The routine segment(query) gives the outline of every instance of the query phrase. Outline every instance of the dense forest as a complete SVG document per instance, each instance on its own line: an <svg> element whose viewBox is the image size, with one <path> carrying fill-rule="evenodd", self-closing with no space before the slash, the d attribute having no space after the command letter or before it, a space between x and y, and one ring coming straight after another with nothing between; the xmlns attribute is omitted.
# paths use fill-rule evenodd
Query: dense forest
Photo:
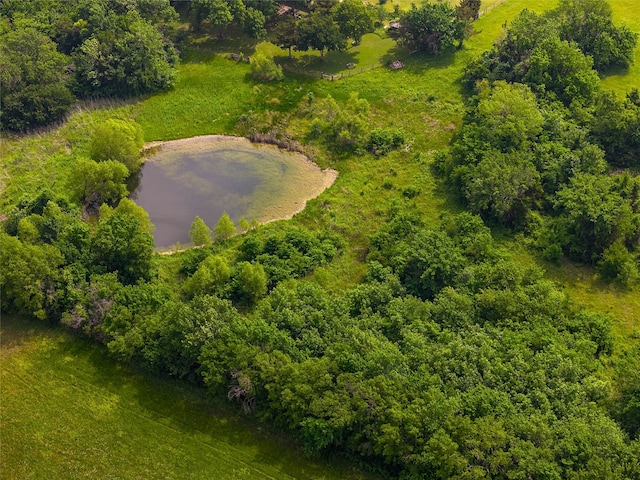
<svg viewBox="0 0 640 480"><path fill-rule="evenodd" d="M588 309L575 300L537 264L518 260L504 240L518 237L533 256L551 264L565 260L588 266L602 282L637 293L640 276L640 95L637 89L620 96L601 87L601 78L632 65L639 34L617 23L606 0L562 0L543 15L525 9L508 23L493 47L468 63L454 87L464 90L463 114L448 143L428 161L427 152L411 146L416 133L380 116L364 91L301 93L289 115L255 111L243 113L234 132L284 145L308 143L326 162L358 169L358 163L391 157L416 172L429 171L457 207L440 211L436 222L415 206L422 185L393 185L394 171L375 181L394 195L364 234L343 228L317 204L310 207L312 221L236 225L226 216L211 230L197 217L192 227L193 248L165 256L154 253L153 226L146 212L129 199L128 180L141 168L145 131L133 118L103 116L51 162L69 170L65 182L3 200L0 242L1 312L34 317L79 332L105 345L114 357L155 373L174 376L204 387L212 395L229 399L246 413L294 435L310 456L338 449L393 478L640 479L640 344L617 342L609 315ZM478 1L427 3L389 14L382 4L369 7L358 1L193 0L189 4L164 0L5 0L0 6L1 128L12 138L30 137L38 127L65 122L78 102L100 99L127 103L176 86L181 55L200 34L222 43L231 34L255 41L265 38L287 51L343 51L395 15L397 43L427 62L463 50L481 9ZM255 53L249 65L251 88L271 88L288 75L270 55ZM333 284L322 277L343 258L358 264L350 278ZM281 89L289 92L312 81L291 74ZM292 14L277 13L285 5Z"/></svg>

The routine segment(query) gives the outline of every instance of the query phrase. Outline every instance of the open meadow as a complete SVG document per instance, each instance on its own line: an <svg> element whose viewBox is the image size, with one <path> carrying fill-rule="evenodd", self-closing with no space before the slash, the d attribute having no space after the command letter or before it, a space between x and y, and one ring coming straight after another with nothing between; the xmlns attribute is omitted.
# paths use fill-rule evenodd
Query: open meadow
<svg viewBox="0 0 640 480"><path fill-rule="evenodd" d="M0 473L3 479L56 478L200 479L205 478L236 479L372 479L377 477L354 468L343 458L308 460L291 440L249 420L235 409L206 399L201 389L178 382L145 374L111 360L104 349L84 339L37 322L4 316L0 333L2 343L0 381L2 388L0 415L2 442L0 449Z"/></svg>

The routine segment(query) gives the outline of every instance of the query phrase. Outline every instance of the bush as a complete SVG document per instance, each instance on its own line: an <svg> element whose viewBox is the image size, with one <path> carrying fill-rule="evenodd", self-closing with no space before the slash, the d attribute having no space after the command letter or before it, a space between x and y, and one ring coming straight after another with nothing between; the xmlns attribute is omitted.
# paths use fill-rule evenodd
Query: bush
<svg viewBox="0 0 640 480"><path fill-rule="evenodd" d="M142 129L136 122L130 120L110 119L105 122L98 125L95 130L91 141L90 150L91 159L100 162L108 160L113 160L121 163L126 166L130 174L138 171L141 165L141 150L144 144Z"/></svg>
<svg viewBox="0 0 640 480"><path fill-rule="evenodd" d="M377 156L387 155L391 150L400 148L405 142L404 132L397 130L393 130L381 128L372 130L367 145L367 150Z"/></svg>
<svg viewBox="0 0 640 480"><path fill-rule="evenodd" d="M610 281L618 281L623 285L629 287L638 280L639 274L637 264L632 253L629 252L622 242L617 241L604 251L602 258L598 265L598 269L603 279Z"/></svg>
<svg viewBox="0 0 640 480"><path fill-rule="evenodd" d="M283 79L283 75L282 68L274 62L273 57L260 53L256 53L251 59L251 69L253 78L263 82L274 81L279 81Z"/></svg>

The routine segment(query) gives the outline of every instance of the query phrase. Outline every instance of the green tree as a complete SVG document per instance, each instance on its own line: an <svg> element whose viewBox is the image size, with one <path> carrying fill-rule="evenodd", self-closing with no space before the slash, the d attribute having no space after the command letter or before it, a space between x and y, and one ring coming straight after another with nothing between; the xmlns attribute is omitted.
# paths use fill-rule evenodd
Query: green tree
<svg viewBox="0 0 640 480"><path fill-rule="evenodd" d="M101 218L95 231L90 240L89 245L94 269L98 273L117 272L118 279L125 284L133 284L140 280L149 280L151 272L151 263L154 246L153 238L146 225L135 215L117 208L108 215Z"/></svg>
<svg viewBox="0 0 640 480"><path fill-rule="evenodd" d="M264 268L258 263L241 262L236 266L237 274L235 281L235 286L237 294L240 300L252 306L256 301L267 293L267 277Z"/></svg>
<svg viewBox="0 0 640 480"><path fill-rule="evenodd" d="M127 169L122 163L111 160L104 161L99 163L91 160L81 159L75 164L68 182L74 200L79 201L90 211L95 211L103 203L114 205L127 194L125 181L129 173Z"/></svg>
<svg viewBox="0 0 640 480"><path fill-rule="evenodd" d="M369 8L359 0L344 0L336 5L332 10L332 14L339 27L340 31L345 38L352 38L356 44L359 44L363 35L372 32L374 28L375 11Z"/></svg>
<svg viewBox="0 0 640 480"><path fill-rule="evenodd" d="M528 87L520 84L511 84L500 81L494 84L493 88L489 89L487 84L481 84L480 89L479 100L475 113L477 123L482 127L481 136L493 146L504 152L520 149L542 132L544 118L538 106L536 97Z"/></svg>
<svg viewBox="0 0 640 480"><path fill-rule="evenodd" d="M225 212L221 217L218 222L214 229L215 236L216 240L220 241L224 241L228 239L235 234L236 228L233 222L227 213Z"/></svg>
<svg viewBox="0 0 640 480"><path fill-rule="evenodd" d="M563 39L577 44L584 54L592 57L594 61L594 68L600 72L604 72L613 68L628 67L634 61L634 51L637 44L638 34L633 32L626 26L617 27L613 24L611 7L606 0L561 0L557 9L551 12L551 16L559 23L559 31Z"/></svg>
<svg viewBox="0 0 640 480"><path fill-rule="evenodd" d="M281 67L274 62L273 57L262 53L256 53L251 58L251 64L252 76L257 80L265 82L282 80L284 77Z"/></svg>
<svg viewBox="0 0 640 480"><path fill-rule="evenodd" d="M340 31L337 23L333 20L332 16L326 14L321 11L315 11L297 23L296 30L296 50L302 51L306 51L310 49L318 50L323 59L325 51L340 51L346 49L346 40Z"/></svg>
<svg viewBox="0 0 640 480"><path fill-rule="evenodd" d="M276 35L276 39L275 43L282 48L288 49L289 58L292 58L292 48L296 46L297 43L296 30L297 21L292 15L285 15L280 18L274 29Z"/></svg>
<svg viewBox="0 0 640 480"><path fill-rule="evenodd" d="M497 219L501 223L509 225L520 224L525 220L528 211L542 192L540 177L534 165L526 156L519 153L504 154L497 152L486 155L467 176L464 192L472 211Z"/></svg>
<svg viewBox="0 0 640 480"><path fill-rule="evenodd" d="M126 167L131 175L139 171L141 164L141 150L144 144L142 129L136 122L130 120L116 119L108 119L95 127L90 146L90 154L92 159L98 162L109 160L113 160L121 163Z"/></svg>
<svg viewBox="0 0 640 480"><path fill-rule="evenodd" d="M339 106L337 102L330 96L324 101L315 103L313 112L315 117L312 122L310 136L323 138L330 148L339 151L353 151L365 147L369 130L368 117L370 109L368 101L359 97L357 93L351 93L349 99L344 107Z"/></svg>
<svg viewBox="0 0 640 480"><path fill-rule="evenodd" d="M633 102L633 91L623 100L619 100L613 92L601 92L596 99L594 112L591 122L591 133L596 137L597 141L605 149L607 161L613 165L621 167L632 167L640 165L640 101Z"/></svg>
<svg viewBox="0 0 640 480"><path fill-rule="evenodd" d="M242 232L248 232L251 228L251 224L248 222L244 216L241 216L238 222L239 227Z"/></svg>
<svg viewBox="0 0 640 480"><path fill-rule="evenodd" d="M606 249L617 240L625 242L633 231L633 212L629 204L622 196L617 189L612 178L607 176L580 174L572 178L569 183L560 189L556 195L555 206L560 215L559 222L566 247L567 253L571 256L587 262L596 262Z"/></svg>
<svg viewBox="0 0 640 480"><path fill-rule="evenodd" d="M535 88L537 86L542 91L548 90L554 92L567 106L573 102L591 102L599 86L599 78L596 72L592 69L593 63L591 58L584 55L576 46L556 37L541 40L531 51L528 59L524 60L517 68L524 72L521 81Z"/></svg>
<svg viewBox="0 0 640 480"><path fill-rule="evenodd" d="M639 264L634 255L628 251L625 245L620 241L616 241L603 252L602 258L598 264L598 269L602 278L608 281L616 281L627 287L631 287L640 278Z"/></svg>
<svg viewBox="0 0 640 480"><path fill-rule="evenodd" d="M401 41L411 49L422 50L435 55L452 48L457 44L461 45L466 35L465 22L461 19L456 11L446 3L425 3L420 7L416 7L413 3L410 10L401 15L399 33Z"/></svg>
<svg viewBox="0 0 640 480"><path fill-rule="evenodd" d="M211 244L212 239L211 238L212 231L211 230L202 219L200 216L196 216L191 226L189 234L192 243L197 246L205 246Z"/></svg>
<svg viewBox="0 0 640 480"><path fill-rule="evenodd" d="M221 294L230 277L230 269L223 257L216 255L210 255L202 262L196 271L184 284L184 290L188 295L192 297L199 294L214 293Z"/></svg>
<svg viewBox="0 0 640 480"><path fill-rule="evenodd" d="M223 0L214 0L210 3L208 15L207 17L211 25L215 26L218 30L218 37L223 39L224 31L231 23L234 19L229 5Z"/></svg>
<svg viewBox="0 0 640 480"><path fill-rule="evenodd" d="M248 36L255 39L261 39L266 35L265 22L265 15L259 10L251 7L247 8L242 21L243 29Z"/></svg>
<svg viewBox="0 0 640 480"><path fill-rule="evenodd" d="M62 262L62 256L56 248L50 245L44 245L40 246L24 244L16 237L12 237L0 231L0 249L2 253L0 257L0 288L2 295L0 299L1 311L31 315L42 320L47 317L47 299L51 294L57 278L60 274L59 268Z"/></svg>
<svg viewBox="0 0 640 480"><path fill-rule="evenodd" d="M73 53L76 69L77 91L83 95L109 95L124 96L137 95L171 87L175 83L177 72L175 67L178 60L177 54L172 44L164 39L158 29L146 20L131 15L124 18L106 31L94 34L83 42ZM121 23L125 24L120 30L116 27Z"/></svg>
<svg viewBox="0 0 640 480"><path fill-rule="evenodd" d="M470 21L476 21L479 17L479 12L481 5L481 0L461 0L459 4L456 9L459 15L462 19Z"/></svg>
<svg viewBox="0 0 640 480"><path fill-rule="evenodd" d="M68 81L67 66L70 63L68 57L56 51L56 46L47 36L32 28L18 28L0 36L0 94L0 128L11 130L22 131L49 123L62 117L72 104L73 97L67 86Z"/></svg>

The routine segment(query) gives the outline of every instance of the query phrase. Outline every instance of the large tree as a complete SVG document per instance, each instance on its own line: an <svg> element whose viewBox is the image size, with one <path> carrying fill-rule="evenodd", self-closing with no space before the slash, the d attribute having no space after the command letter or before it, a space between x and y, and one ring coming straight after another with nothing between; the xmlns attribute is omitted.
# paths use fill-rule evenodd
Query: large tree
<svg viewBox="0 0 640 480"><path fill-rule="evenodd" d="M79 93L85 95L114 95L123 96L136 95L170 87L174 84L176 77L177 54L171 44L166 42L156 27L145 20L139 18L128 23L123 30L105 31L93 35L82 43L73 55L76 65L76 75Z"/></svg>
<svg viewBox="0 0 640 480"><path fill-rule="evenodd" d="M343 36L347 38L352 38L356 44L359 44L363 35L374 30L374 20L376 16L376 11L368 8L361 0L345 0L335 6L332 11L334 19L338 24L340 30Z"/></svg>
<svg viewBox="0 0 640 480"><path fill-rule="evenodd" d="M60 118L70 107L74 98L67 87L68 75L67 70L70 60L64 55L56 51L56 46L47 36L32 28L11 30L0 38L0 128L22 131L45 124Z"/></svg>
<svg viewBox="0 0 640 480"><path fill-rule="evenodd" d="M454 9L445 3L432 4L427 2L420 7L413 6L401 16L399 33L401 41L412 49L425 51L435 55L452 48L457 44L461 46L466 34L465 23Z"/></svg>
<svg viewBox="0 0 640 480"><path fill-rule="evenodd" d="M332 16L320 11L315 11L303 19L298 22L296 30L297 41L295 50L304 51L311 49L318 50L323 58L325 51L342 50L346 49L346 39L340 31L337 23L333 20Z"/></svg>
<svg viewBox="0 0 640 480"><path fill-rule="evenodd" d="M153 238L149 230L149 225L142 220L140 215L131 212L125 201L126 208L117 208L101 219L90 241L90 250L92 258L93 266L97 273L116 272L120 281L126 284L133 284L140 280L149 279L151 270L151 262L154 246Z"/></svg>
<svg viewBox="0 0 640 480"><path fill-rule="evenodd" d="M287 15L277 21L275 28L276 39L275 43L282 48L288 49L289 57L290 59L292 56L292 48L296 46L297 42L296 31L297 21L293 16Z"/></svg>
<svg viewBox="0 0 640 480"><path fill-rule="evenodd" d="M98 161L113 160L122 163L131 174L138 172L141 166L141 150L144 143L142 129L138 124L129 120L113 119L109 119L96 126L91 142L90 147L91 159Z"/></svg>

